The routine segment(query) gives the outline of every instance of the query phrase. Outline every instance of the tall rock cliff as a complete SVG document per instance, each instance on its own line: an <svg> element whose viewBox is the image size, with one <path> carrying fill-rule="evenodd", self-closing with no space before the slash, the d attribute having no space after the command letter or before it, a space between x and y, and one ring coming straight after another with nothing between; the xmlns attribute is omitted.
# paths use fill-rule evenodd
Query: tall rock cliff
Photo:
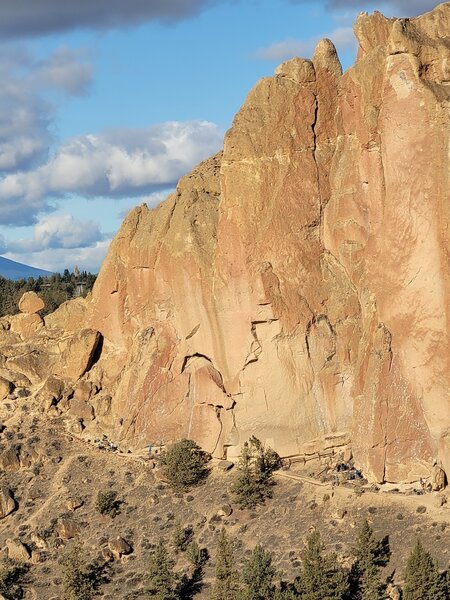
<svg viewBox="0 0 450 600"><path fill-rule="evenodd" d="M411 481L425 474L435 457L450 471L450 229L450 2L425 15L408 20L361 13L354 27L360 45L355 65L343 74L332 42L321 40L311 61L296 58L281 65L274 76L260 81L250 93L225 138L223 152L207 160L180 181L175 193L154 210L140 205L127 216L103 266L91 299L65 305L46 319L45 330L99 331L103 342L90 369L81 376L75 398L89 404L96 427L110 432L123 445L132 448L188 436L216 455L236 456L243 441L253 434L285 456L308 452L313 448L351 443L356 463L372 481Z"/></svg>

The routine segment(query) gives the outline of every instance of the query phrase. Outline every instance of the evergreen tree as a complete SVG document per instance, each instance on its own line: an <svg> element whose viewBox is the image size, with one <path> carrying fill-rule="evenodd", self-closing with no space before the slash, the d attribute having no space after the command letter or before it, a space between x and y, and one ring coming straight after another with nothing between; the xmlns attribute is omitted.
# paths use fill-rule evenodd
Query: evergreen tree
<svg viewBox="0 0 450 600"><path fill-rule="evenodd" d="M248 559L244 563L242 574L243 588L240 596L241 600L267 600L273 598L275 590L274 580L276 576L277 572L272 563L272 555L261 547L261 545L257 545Z"/></svg>
<svg viewBox="0 0 450 600"><path fill-rule="evenodd" d="M27 570L27 566L5 558L0 561L0 596L6 600L20 600L23 596L23 590L22 583Z"/></svg>
<svg viewBox="0 0 450 600"><path fill-rule="evenodd" d="M229 539L223 527L219 535L215 571L215 581L212 594L213 600L238 600L239 596L239 579L235 564L234 556L235 548L233 541Z"/></svg>
<svg viewBox="0 0 450 600"><path fill-rule="evenodd" d="M184 491L197 484L206 477L208 471L206 466L210 457L207 453L203 452L199 446L192 440L186 439L182 439L171 446L161 456L161 463L165 476L174 489L180 491Z"/></svg>
<svg viewBox="0 0 450 600"><path fill-rule="evenodd" d="M348 578L343 569L338 565L336 554L324 554L325 548L321 540L319 532L315 531L307 537L305 549L302 556L302 566L299 578L297 578L294 585L302 600L343 600L348 597L349 589Z"/></svg>
<svg viewBox="0 0 450 600"><path fill-rule="evenodd" d="M176 521L175 528L173 534L172 540L175 547L177 551L185 552L188 546L192 540L193 534L192 527L183 527L179 521Z"/></svg>
<svg viewBox="0 0 450 600"><path fill-rule="evenodd" d="M356 559L352 569L351 577L352 593L352 598L360 600L384 600L386 585L382 580L381 575L381 568L387 564L389 560L390 554L389 546L386 539L378 540L375 538L374 533L367 520L364 520L359 531L353 553Z"/></svg>
<svg viewBox="0 0 450 600"><path fill-rule="evenodd" d="M61 561L63 567L62 572L64 595L64 600L90 600L94 597L98 583L98 575L93 565L88 564L81 546L77 544L72 547L63 557Z"/></svg>
<svg viewBox="0 0 450 600"><path fill-rule="evenodd" d="M276 589L273 596L272 595L271 599L276 600L297 600L299 597L295 590L291 588L288 588L284 589Z"/></svg>
<svg viewBox="0 0 450 600"><path fill-rule="evenodd" d="M232 489L235 502L242 508L252 508L261 503L264 503L265 499L272 497L272 488L274 484L272 477L273 471L279 467L280 459L278 455L271 449L265 449L257 438L253 437L244 444L239 459L238 467L240 472L237 480Z"/></svg>
<svg viewBox="0 0 450 600"><path fill-rule="evenodd" d="M436 564L431 554L425 550L419 538L408 559L405 574L405 583L403 593L404 600L448 600L445 577L441 576L439 572Z"/></svg>
<svg viewBox="0 0 450 600"><path fill-rule="evenodd" d="M148 574L147 593L148 597L158 600L179 600L179 577L174 571L175 561L170 558L167 550L162 541L160 541L150 556L150 561Z"/></svg>

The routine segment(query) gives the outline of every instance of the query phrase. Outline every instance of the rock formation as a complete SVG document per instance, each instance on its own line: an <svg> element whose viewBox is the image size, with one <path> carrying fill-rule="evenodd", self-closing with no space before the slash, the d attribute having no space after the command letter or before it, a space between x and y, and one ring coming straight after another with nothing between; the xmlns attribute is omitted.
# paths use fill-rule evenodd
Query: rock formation
<svg viewBox="0 0 450 600"><path fill-rule="evenodd" d="M9 382L8 369L28 378L31 384L53 396L50 405L71 411L89 431L106 431L124 447L135 448L189 436L217 456L234 457L251 434L286 456L351 444L356 465L373 481L410 481L428 474L434 457L450 472L450 363L449 340L450 195L449 134L450 70L450 2L425 15L408 20L361 13L354 27L360 45L355 65L343 74L332 42L321 40L311 61L295 58L279 66L274 77L261 80L251 92L224 139L224 150L181 179L175 193L153 211L142 205L130 212L113 242L91 297L67 303L40 323L16 324L13 316L3 320L2 377Z"/></svg>

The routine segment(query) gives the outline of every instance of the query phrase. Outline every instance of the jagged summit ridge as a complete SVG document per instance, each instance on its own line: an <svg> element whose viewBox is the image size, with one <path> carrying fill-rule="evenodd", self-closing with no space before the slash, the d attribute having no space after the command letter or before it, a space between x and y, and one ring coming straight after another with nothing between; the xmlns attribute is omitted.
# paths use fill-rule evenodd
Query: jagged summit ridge
<svg viewBox="0 0 450 600"><path fill-rule="evenodd" d="M75 330L100 331L104 343L89 368L73 386L82 389L69 411L80 412L80 396L95 419L85 421L86 432L107 431L124 446L133 447L190 436L215 455L235 456L246 439L253 434L285 456L310 452L325 446L351 445L357 464L371 480L408 481L427 474L434 457L450 470L449 267L449 198L450 2L411 20L388 19L379 14L360 16L354 28L359 41L358 61L344 75L332 42L321 40L311 61L296 58L281 65L273 77L265 78L253 88L226 135L223 150L180 180L176 192L153 211L142 205L128 214L103 266L91 298L64 306L45 320L45 331Z"/></svg>

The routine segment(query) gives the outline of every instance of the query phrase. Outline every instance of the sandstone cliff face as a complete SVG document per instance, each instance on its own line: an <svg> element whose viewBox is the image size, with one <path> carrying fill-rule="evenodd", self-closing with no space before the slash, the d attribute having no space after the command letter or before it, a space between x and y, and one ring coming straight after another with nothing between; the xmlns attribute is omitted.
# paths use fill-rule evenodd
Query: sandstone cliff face
<svg viewBox="0 0 450 600"><path fill-rule="evenodd" d="M108 425L131 445L189 435L215 454L233 455L252 433L285 455L303 452L310 441L327 436L346 441L350 437L358 464L371 479L392 481L418 478L436 455L450 468L449 269L449 172L450 6L447 2L428 14L412 20L389 20L379 14L360 16L354 28L360 44L357 62L343 77L333 45L326 39L319 44L312 62L296 58L280 66L274 77L261 80L249 95L225 139L224 150L181 180L176 193L153 212L142 206L130 213L113 245L94 292L91 326L105 335L105 377L115 388Z"/></svg>
<svg viewBox="0 0 450 600"><path fill-rule="evenodd" d="M226 136L223 151L202 164L180 181L175 193L153 211L142 205L130 212L114 241L90 299L71 302L47 317L36 335L56 339L65 330L59 356L50 358L53 375L75 388L65 405L76 415L84 414L87 430L108 432L126 448L191 436L214 455L234 457L248 437L253 434L285 456L351 443L357 464L372 481L408 481L426 474L435 456L450 472L449 231L450 209L449 176L450 2L425 15L411 20L387 19L380 14L360 16L354 28L360 44L357 61L344 75L331 41L320 41L312 61L294 59L280 66L274 77L264 79L252 90ZM7 335L26 346L29 326L21 334L11 322ZM74 370L64 366L70 356L78 356ZM84 327L83 341L76 335L80 327Z"/></svg>

